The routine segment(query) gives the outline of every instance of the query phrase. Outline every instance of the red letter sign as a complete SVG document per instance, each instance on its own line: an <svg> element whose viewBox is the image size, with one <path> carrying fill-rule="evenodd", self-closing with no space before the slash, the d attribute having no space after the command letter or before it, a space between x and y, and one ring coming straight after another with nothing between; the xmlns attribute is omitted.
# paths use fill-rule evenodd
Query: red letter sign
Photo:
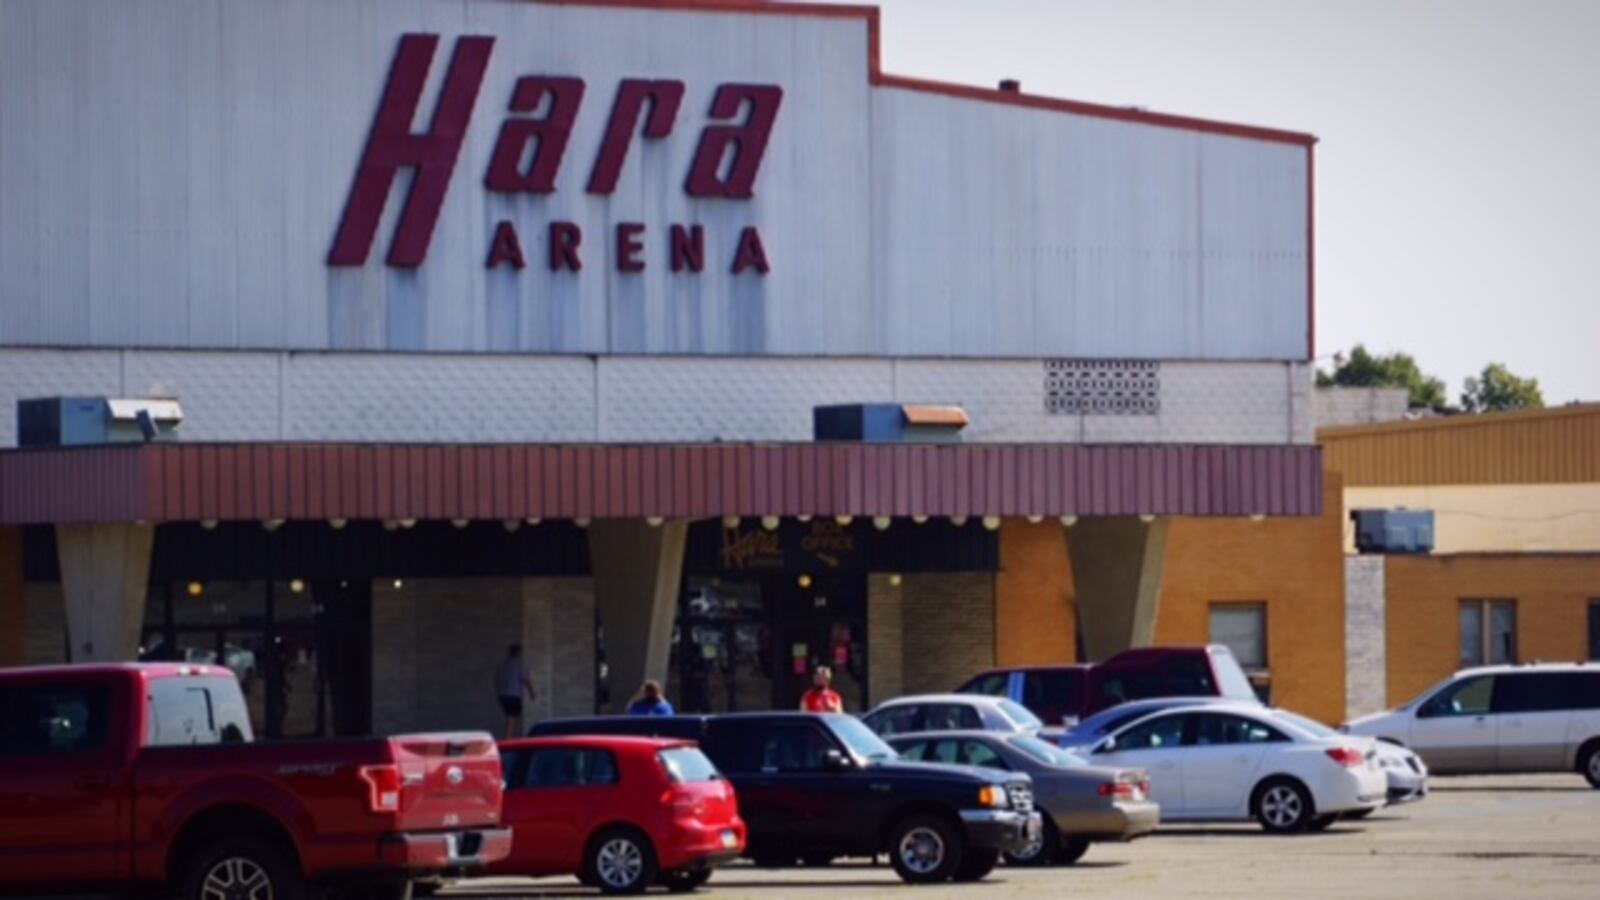
<svg viewBox="0 0 1600 900"><path fill-rule="evenodd" d="M646 99L651 100L651 110L643 129L644 138L661 139L671 133L685 88L682 81L627 79L621 83L587 190L593 194L609 195L614 191L631 143L633 129Z"/></svg>
<svg viewBox="0 0 1600 900"><path fill-rule="evenodd" d="M578 251L582 238L581 229L575 223L563 221L551 222L549 229L549 266L552 271L558 271L564 267L576 272L582 269L582 263Z"/></svg>
<svg viewBox="0 0 1600 900"><path fill-rule="evenodd" d="M765 275L771 269L758 230L753 226L747 226L741 232L731 273L737 275L749 268L753 268L760 274Z"/></svg>
<svg viewBox="0 0 1600 900"><path fill-rule="evenodd" d="M526 264L525 259L516 230L512 222L504 220L497 224L493 237L490 252L485 266L491 270L504 263L509 263L516 270L523 270Z"/></svg>
<svg viewBox="0 0 1600 900"><path fill-rule="evenodd" d="M704 228L700 225L696 224L687 228L675 223L670 230L671 268L672 272L680 272L686 268L694 272L702 272L704 265Z"/></svg>
<svg viewBox="0 0 1600 900"><path fill-rule="evenodd" d="M531 113L537 110L547 94L551 99L549 112L542 118L509 118L503 124L485 180L486 186L493 191L551 193L555 191L555 180L585 89L584 82L578 78L555 77L523 77L517 82L509 108L513 112ZM525 147L537 137L537 143L527 172L518 171Z"/></svg>
<svg viewBox="0 0 1600 900"><path fill-rule="evenodd" d="M461 37L457 42L429 130L419 135L410 131L439 39L437 35L409 34L403 36L327 262L332 266L359 266L365 263L393 180L401 166L415 166L417 173L404 206L386 262L392 267L416 267L425 257L494 44L494 37Z"/></svg>
<svg viewBox="0 0 1600 900"><path fill-rule="evenodd" d="M749 198L753 196L753 187L782 98L782 88L776 85L724 84L715 93L710 116L716 119L732 119L747 100L751 109L743 125L706 126L691 166L686 188L688 195L699 197ZM721 174L724 158L731 146L736 154L725 179Z"/></svg>

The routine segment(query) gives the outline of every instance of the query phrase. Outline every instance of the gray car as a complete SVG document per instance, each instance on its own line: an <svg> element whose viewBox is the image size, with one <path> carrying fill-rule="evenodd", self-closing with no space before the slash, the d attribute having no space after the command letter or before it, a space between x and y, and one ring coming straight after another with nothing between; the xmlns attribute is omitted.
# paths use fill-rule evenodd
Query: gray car
<svg viewBox="0 0 1600 900"><path fill-rule="evenodd" d="M1034 805L1045 813L1041 840L1016 854L1006 853L1007 862L1017 865L1071 864L1083 856L1091 842L1131 840L1152 833L1160 823L1160 805L1148 800L1149 780L1142 770L1096 766L1031 734L988 731L944 731L901 735L887 740L905 759L971 765L1026 773L1033 778Z"/></svg>
<svg viewBox="0 0 1600 900"><path fill-rule="evenodd" d="M1044 724L1024 707L1008 699L981 695L957 694L924 694L899 697L882 703L861 717L866 725L885 739L895 735L933 731L978 730L1037 734Z"/></svg>

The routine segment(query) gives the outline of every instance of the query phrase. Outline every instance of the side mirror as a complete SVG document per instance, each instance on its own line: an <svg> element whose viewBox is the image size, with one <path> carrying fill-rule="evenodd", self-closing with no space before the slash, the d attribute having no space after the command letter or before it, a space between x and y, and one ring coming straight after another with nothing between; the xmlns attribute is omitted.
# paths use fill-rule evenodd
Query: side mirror
<svg viewBox="0 0 1600 900"><path fill-rule="evenodd" d="M824 752L824 768L834 771L848 770L854 768L854 763L848 756L836 749L830 749Z"/></svg>
<svg viewBox="0 0 1600 900"><path fill-rule="evenodd" d="M1109 737L1093 752L1098 753L1112 753L1117 751L1117 742L1115 737Z"/></svg>

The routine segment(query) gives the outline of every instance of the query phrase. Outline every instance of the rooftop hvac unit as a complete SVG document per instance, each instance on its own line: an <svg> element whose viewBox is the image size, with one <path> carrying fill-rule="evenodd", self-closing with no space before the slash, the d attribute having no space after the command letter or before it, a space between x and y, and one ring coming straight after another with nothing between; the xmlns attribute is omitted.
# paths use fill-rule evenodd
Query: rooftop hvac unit
<svg viewBox="0 0 1600 900"><path fill-rule="evenodd" d="M24 447L62 447L177 440L177 429L183 418L182 408L175 398L156 398L54 397L22 400L18 402L18 445Z"/></svg>
<svg viewBox="0 0 1600 900"><path fill-rule="evenodd" d="M932 442L960 442L962 429L970 422L961 407L909 404L848 404L814 407L814 440L824 442L927 443Z"/></svg>
<svg viewBox="0 0 1600 900"><path fill-rule="evenodd" d="M1364 554L1427 554L1434 548L1434 513L1430 510L1357 509L1350 513L1355 524L1357 552Z"/></svg>

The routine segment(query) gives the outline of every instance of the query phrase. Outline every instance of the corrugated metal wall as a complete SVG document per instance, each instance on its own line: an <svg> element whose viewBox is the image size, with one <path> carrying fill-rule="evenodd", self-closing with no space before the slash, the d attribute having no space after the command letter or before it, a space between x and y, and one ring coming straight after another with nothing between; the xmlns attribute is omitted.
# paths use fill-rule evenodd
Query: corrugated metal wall
<svg viewBox="0 0 1600 900"><path fill-rule="evenodd" d="M869 86L869 27L866 18L640 10L477 0L286 0L269 3L184 3L167 0L0 0L0 345L677 354L1048 356L1304 360L1308 354L1306 147ZM427 122L456 37L481 33L498 38L425 264L411 271L382 263L410 181L397 176L366 267L336 270L324 264L402 33L441 34L417 123ZM553 195L487 192L483 180L516 77L533 73L582 76L588 87ZM682 184L719 83L780 83L785 96L751 201L689 198ZM682 78L687 92L670 138L633 141L617 192L608 198L584 192L620 78ZM704 225L709 263L697 276L667 270L667 228L672 222ZM571 220L584 228L584 271L551 273L543 251L550 221ZM491 233L502 218L518 224L529 268L485 270ZM730 274L734 243L744 225L758 225L773 267L768 276ZM645 273L623 275L614 268L616 224L645 222Z"/></svg>
<svg viewBox="0 0 1600 900"><path fill-rule="evenodd" d="M1586 404L1554 409L1473 415L1366 426L1323 429L1318 432L1328 468L1343 473L1346 486L1551 483L1600 482L1600 404Z"/></svg>

